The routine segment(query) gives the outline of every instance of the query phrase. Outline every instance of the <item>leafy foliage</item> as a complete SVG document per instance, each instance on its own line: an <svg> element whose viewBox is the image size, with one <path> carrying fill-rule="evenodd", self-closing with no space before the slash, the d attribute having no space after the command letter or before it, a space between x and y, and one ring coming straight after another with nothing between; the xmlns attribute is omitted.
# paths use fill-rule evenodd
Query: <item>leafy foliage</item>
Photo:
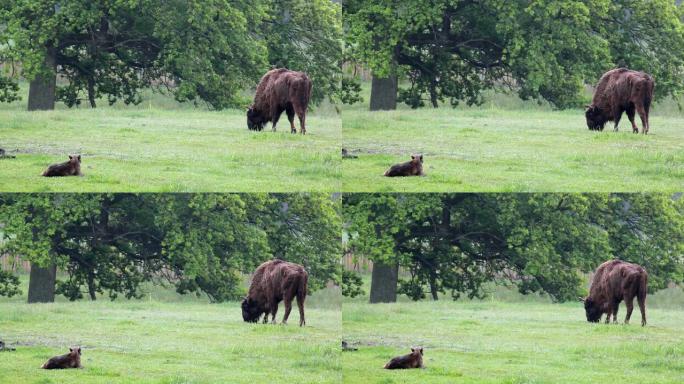
<svg viewBox="0 0 684 384"><path fill-rule="evenodd" d="M684 65L682 11L670 0L640 1L579 0L571 1L440 0L428 2L416 0L350 0L345 3L347 39L356 60L366 65L379 77L395 74L405 75L410 85L400 93L401 100L415 108L424 105L424 95L435 108L440 102L478 104L483 90L501 86L513 87L523 99L545 99L558 108L574 107L582 103L583 85L595 83L603 72L618 65L648 72L656 77L658 97L669 95L678 96L684 87Z"/></svg>
<svg viewBox="0 0 684 384"><path fill-rule="evenodd" d="M375 261L398 263L409 272L411 278L400 282L399 291L415 300L425 298L425 286L435 300L439 293L449 292L454 299L463 294L473 297L483 297L483 284L488 281L509 282L516 285L522 293L545 292L558 301L573 300L582 292L580 273L591 271L604 261L615 257L644 265L649 272L649 289L656 290L663 288L670 282L684 282L684 261L682 257L684 238L684 204L665 194L629 194L625 195L589 194L429 194L412 195L376 194L356 194L344 196L345 217L350 235L350 243L358 253Z"/></svg>
<svg viewBox="0 0 684 384"><path fill-rule="evenodd" d="M236 299L242 295L242 273L250 273L261 263L274 257L302 263L310 274L309 286L312 291L321 288L329 281L339 282L339 220L334 201L322 195L291 195L286 197L262 194L88 194L28 195L30 194L0 196L0 220L5 226L6 239L2 250L41 265L56 263L69 277L58 282L57 291L72 300L83 298L83 287L93 301L97 294L106 292L112 300L122 293L128 298L138 297L140 284L147 281L172 283L180 293L206 293L213 302Z"/></svg>
<svg viewBox="0 0 684 384"><path fill-rule="evenodd" d="M7 26L0 31L0 42L7 42L7 58L22 64L24 78L32 79L41 74L50 75L55 71L67 81L57 91L57 98L69 106L81 104L84 93L93 108L98 97L106 97L110 104L120 100L127 104L139 104L141 88L150 88L171 93L180 102L205 102L217 109L244 105L248 102L240 93L254 85L270 65L308 71L316 83L315 100L337 92L340 44L339 6L329 1L275 0L238 1L218 0L195 1L123 0L102 0L86 2L69 1L57 3L49 0L18 0L0 5L0 25ZM45 68L45 55L54 55L57 68Z"/></svg>

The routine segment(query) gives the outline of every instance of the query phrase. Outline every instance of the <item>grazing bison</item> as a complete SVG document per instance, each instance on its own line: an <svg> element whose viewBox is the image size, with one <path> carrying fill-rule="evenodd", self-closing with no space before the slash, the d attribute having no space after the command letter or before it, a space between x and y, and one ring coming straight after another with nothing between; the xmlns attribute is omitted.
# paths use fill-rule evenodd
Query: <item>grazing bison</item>
<svg viewBox="0 0 684 384"><path fill-rule="evenodd" d="M269 312L272 316L272 322L275 323L275 317L278 309L278 305L281 300L285 302L285 313L281 324L286 324L292 308L292 301L296 296L300 319L300 326L305 325L304 302L306 297L308 274L301 265L279 260L273 260L261 264L254 273L247 297L242 301L242 313L244 322L257 322L262 314L264 314L263 322L267 323Z"/></svg>
<svg viewBox="0 0 684 384"><path fill-rule="evenodd" d="M642 121L642 133L647 134L649 130L649 112L651 103L653 99L654 79L646 73L633 71L623 68L619 68L607 72L601 77L595 91L592 104L586 107L585 115L588 128L592 130L603 130L606 121L614 121L616 132L623 112L626 112L631 124L634 133L638 133L638 128L634 122L635 110L639 115Z"/></svg>
<svg viewBox="0 0 684 384"><path fill-rule="evenodd" d="M263 76L256 90L254 102L247 111L247 123L250 130L261 131L267 122L272 122L272 130L276 131L276 126L281 114L285 111L291 126L291 133L296 133L294 122L295 113L299 117L301 134L306 134L305 121L312 88L312 83L306 74L285 69L273 69Z"/></svg>
<svg viewBox="0 0 684 384"><path fill-rule="evenodd" d="M633 309L633 300L636 296L641 313L642 326L646 325L646 312L645 303L647 292L647 273L644 268L638 265L618 260L611 260L600 265L595 272L590 289L590 295L583 299L588 322L599 322L602 315L607 314L605 322L609 324L611 313L616 324L619 304L623 299L627 307L627 312L624 323L628 325Z"/></svg>

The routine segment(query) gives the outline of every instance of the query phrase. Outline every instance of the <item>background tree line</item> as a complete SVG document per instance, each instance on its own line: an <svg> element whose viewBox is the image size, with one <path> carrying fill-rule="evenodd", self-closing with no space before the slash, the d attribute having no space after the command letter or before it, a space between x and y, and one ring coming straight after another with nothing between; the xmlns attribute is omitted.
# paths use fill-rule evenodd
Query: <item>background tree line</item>
<svg viewBox="0 0 684 384"><path fill-rule="evenodd" d="M416 108L429 104L436 108L441 102L456 105L464 101L469 105L481 103L483 90L498 88L514 90L522 99L546 100L556 108L578 107L585 102L583 92L586 84L594 85L602 73L619 65L651 73L656 79L656 99L668 96L679 97L684 88L684 11L680 3L672 0L541 0L346 0L343 8L347 62L370 69L373 73L370 109L395 109L398 101ZM347 79L350 89L355 89L351 80ZM398 81L405 83L406 87L399 87Z"/></svg>
<svg viewBox="0 0 684 384"><path fill-rule="evenodd" d="M538 194L344 194L343 206L347 246L357 255L368 256L373 262L370 302L394 302L398 294L404 294L415 300L424 299L428 294L434 301L446 293L456 300L463 294L471 298L485 295L484 284L493 281L514 284L521 293L544 292L556 301L573 300L586 292L583 274L590 272L603 262L616 257L643 265L649 273L649 289L653 291L665 288L667 283L684 283L684 200L681 195L655 194L573 194L546 193ZM358 294L359 277L348 271L345 275L345 291L349 295ZM409 278L399 279L398 267L408 271Z"/></svg>
<svg viewBox="0 0 684 384"><path fill-rule="evenodd" d="M213 301L236 300L244 294L243 275L250 273L261 263L274 257L303 264L309 273L309 290L314 291L331 282L340 283L341 226L339 197L319 194L4 194L0 196L0 252L20 257L31 262L28 302L50 302L57 293L75 301L86 296L93 300L100 294L107 294L112 300L121 295L127 298L139 297L141 285L146 282L172 284L179 293L204 293ZM19 293L19 279L10 272L1 272L0 277L0 295L13 295Z"/></svg>
<svg viewBox="0 0 684 384"><path fill-rule="evenodd" d="M0 64L6 63L6 71L0 77L0 101L14 101L19 97L18 76L30 81L28 109L53 109L56 100L71 107L85 100L94 108L101 97L110 102L139 103L141 89L150 88L169 93L178 101L205 102L214 108L243 107L249 102L241 93L253 86L270 67L283 67L307 72L315 84L313 99L317 103L325 97L335 100L339 96L340 64L342 49L341 6L329 0L205 0L201 1L115 0L80 1L75 0L15 0L0 3ZM20 68L20 73L12 74L10 68ZM65 81L56 82L57 76Z"/></svg>

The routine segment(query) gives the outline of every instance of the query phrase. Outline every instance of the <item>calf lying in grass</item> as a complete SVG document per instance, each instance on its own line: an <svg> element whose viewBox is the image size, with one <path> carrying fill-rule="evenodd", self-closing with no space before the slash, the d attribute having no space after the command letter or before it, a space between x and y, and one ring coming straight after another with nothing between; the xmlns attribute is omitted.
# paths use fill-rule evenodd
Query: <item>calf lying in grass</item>
<svg viewBox="0 0 684 384"><path fill-rule="evenodd" d="M418 176L423 176L423 170L422 166L423 162L423 154L412 154L411 157L411 161L391 166L383 175L389 177Z"/></svg>
<svg viewBox="0 0 684 384"><path fill-rule="evenodd" d="M46 369L57 369L78 368L82 368L80 361L81 351L81 347L73 347L68 349L71 351L67 354L50 358L41 368Z"/></svg>
<svg viewBox="0 0 684 384"><path fill-rule="evenodd" d="M424 368L422 359L423 353L423 347L413 347L410 354L405 355L392 358L384 367L384 369L401 369L420 368Z"/></svg>
<svg viewBox="0 0 684 384"><path fill-rule="evenodd" d="M63 163L53 164L48 167L43 173L42 176L49 177L74 176L81 176L80 168L81 160L81 155L69 155L69 161Z"/></svg>

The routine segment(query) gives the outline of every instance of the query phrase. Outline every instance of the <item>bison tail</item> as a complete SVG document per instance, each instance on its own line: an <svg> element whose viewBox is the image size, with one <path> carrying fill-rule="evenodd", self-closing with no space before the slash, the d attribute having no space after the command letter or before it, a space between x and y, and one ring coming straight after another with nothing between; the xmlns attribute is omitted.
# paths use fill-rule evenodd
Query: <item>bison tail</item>
<svg viewBox="0 0 684 384"><path fill-rule="evenodd" d="M308 274L304 274L303 278L300 281L300 283L297 290L297 301L301 303L304 303L307 293L308 278Z"/></svg>

